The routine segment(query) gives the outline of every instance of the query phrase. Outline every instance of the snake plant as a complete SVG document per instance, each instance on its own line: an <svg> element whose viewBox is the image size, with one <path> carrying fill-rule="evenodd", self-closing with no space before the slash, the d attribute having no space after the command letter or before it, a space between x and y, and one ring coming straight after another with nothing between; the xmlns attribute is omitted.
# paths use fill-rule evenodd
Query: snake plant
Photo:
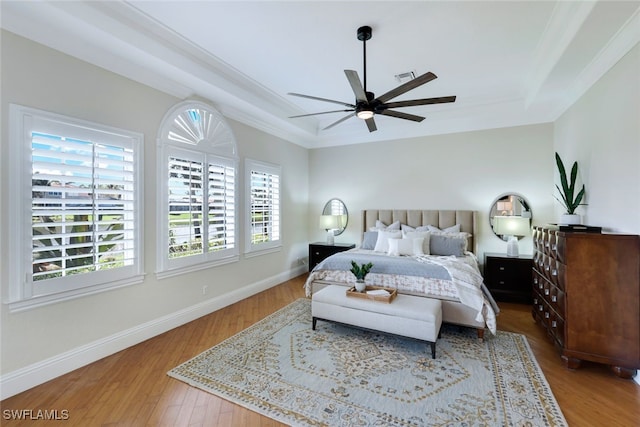
<svg viewBox="0 0 640 427"><path fill-rule="evenodd" d="M565 208L567 214L574 214L575 211L580 204L585 194L585 188L583 184L582 188L576 193L576 183L578 168L577 162L574 162L571 170L570 180L571 179L570 183L568 182L565 168L561 158L557 152L555 154L556 163L558 168L562 188L555 184L562 199L556 198Z"/></svg>

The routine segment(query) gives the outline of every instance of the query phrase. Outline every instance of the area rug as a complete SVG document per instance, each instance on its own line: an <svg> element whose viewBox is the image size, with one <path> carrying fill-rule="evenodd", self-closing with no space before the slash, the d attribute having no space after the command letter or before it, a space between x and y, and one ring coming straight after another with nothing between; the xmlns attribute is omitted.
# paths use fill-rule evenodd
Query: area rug
<svg viewBox="0 0 640 427"><path fill-rule="evenodd" d="M311 330L311 304L309 299L300 299L168 372L170 376L286 424L299 426L567 426L566 422L545 378L534 357L524 336L501 331L480 343L473 330L444 325L437 346L437 359L432 359L428 344L416 340L320 321L315 331Z"/></svg>

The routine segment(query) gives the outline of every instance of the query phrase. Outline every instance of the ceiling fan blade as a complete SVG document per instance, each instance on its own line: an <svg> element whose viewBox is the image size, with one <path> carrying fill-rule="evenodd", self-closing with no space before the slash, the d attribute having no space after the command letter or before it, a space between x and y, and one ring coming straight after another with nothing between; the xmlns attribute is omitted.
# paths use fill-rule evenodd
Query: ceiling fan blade
<svg viewBox="0 0 640 427"><path fill-rule="evenodd" d="M352 110L348 110L344 109L346 110L337 110L321 112L307 114L292 116L288 117L291 118L295 118L311 116L318 115L334 113L341 112L345 112L354 111Z"/></svg>
<svg viewBox="0 0 640 427"><path fill-rule="evenodd" d="M365 121L369 130L369 132L373 132L377 130L377 128L375 122L373 118L368 118L370 119L366 119Z"/></svg>
<svg viewBox="0 0 640 427"><path fill-rule="evenodd" d="M383 104L385 108L395 108L413 106L427 105L434 104L455 102L457 96L448 96L446 97L440 97L421 99L402 101L395 102Z"/></svg>
<svg viewBox="0 0 640 427"><path fill-rule="evenodd" d="M368 102L367 97L359 77L356 71L352 70L344 70L346 76L351 86L356 98L357 102Z"/></svg>
<svg viewBox="0 0 640 427"><path fill-rule="evenodd" d="M397 87L386 93L378 97L377 100L382 103L387 101L426 83L437 78L437 76L430 72L424 74Z"/></svg>
<svg viewBox="0 0 640 427"><path fill-rule="evenodd" d="M322 129L322 130L326 130L331 128L354 116L355 116L355 112L353 113L348 115L333 123Z"/></svg>
<svg viewBox="0 0 640 427"><path fill-rule="evenodd" d="M316 100L320 101L333 103L353 108L355 108L355 105L347 103L340 101L323 98L307 95L296 93L288 93L288 95L290 95L304 98Z"/></svg>
<svg viewBox="0 0 640 427"><path fill-rule="evenodd" d="M398 118L409 120L417 122L420 122L426 118L424 117L415 115L391 110L383 110L376 113L378 114Z"/></svg>

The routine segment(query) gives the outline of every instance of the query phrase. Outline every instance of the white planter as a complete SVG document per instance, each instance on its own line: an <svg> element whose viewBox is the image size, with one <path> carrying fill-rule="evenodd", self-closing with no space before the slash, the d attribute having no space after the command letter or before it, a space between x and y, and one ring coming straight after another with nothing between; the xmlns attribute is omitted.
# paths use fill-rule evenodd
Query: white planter
<svg viewBox="0 0 640 427"><path fill-rule="evenodd" d="M355 287L357 292L364 292L366 288L366 286L364 280L361 281L359 280L357 281L356 282Z"/></svg>
<svg viewBox="0 0 640 427"><path fill-rule="evenodd" d="M581 216L577 214L562 214L560 220L560 224L570 225L573 224L581 224Z"/></svg>

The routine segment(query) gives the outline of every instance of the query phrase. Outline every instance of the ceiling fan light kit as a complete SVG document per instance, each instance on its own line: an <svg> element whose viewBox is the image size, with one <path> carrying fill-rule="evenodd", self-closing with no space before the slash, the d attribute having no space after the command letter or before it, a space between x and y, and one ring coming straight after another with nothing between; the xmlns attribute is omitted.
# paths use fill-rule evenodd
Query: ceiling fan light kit
<svg viewBox="0 0 640 427"><path fill-rule="evenodd" d="M289 118L294 118L341 112L349 112L350 114L332 123L322 130L327 130L341 123L354 116L364 120L370 132L376 131L377 127L374 120L374 115L377 114L416 122L420 122L426 118L390 109L405 107L455 102L456 96L451 96L410 100L387 103L388 101L437 78L435 74L428 72L417 77L411 72L413 78L388 92L376 98L374 93L367 90L366 43L372 36L372 29L368 26L363 26L357 29L357 39L363 42L363 81L361 82L357 72L353 70L344 70L345 74L355 96L355 104L296 93L289 93L289 95L341 105L349 109L336 110L292 116Z"/></svg>

